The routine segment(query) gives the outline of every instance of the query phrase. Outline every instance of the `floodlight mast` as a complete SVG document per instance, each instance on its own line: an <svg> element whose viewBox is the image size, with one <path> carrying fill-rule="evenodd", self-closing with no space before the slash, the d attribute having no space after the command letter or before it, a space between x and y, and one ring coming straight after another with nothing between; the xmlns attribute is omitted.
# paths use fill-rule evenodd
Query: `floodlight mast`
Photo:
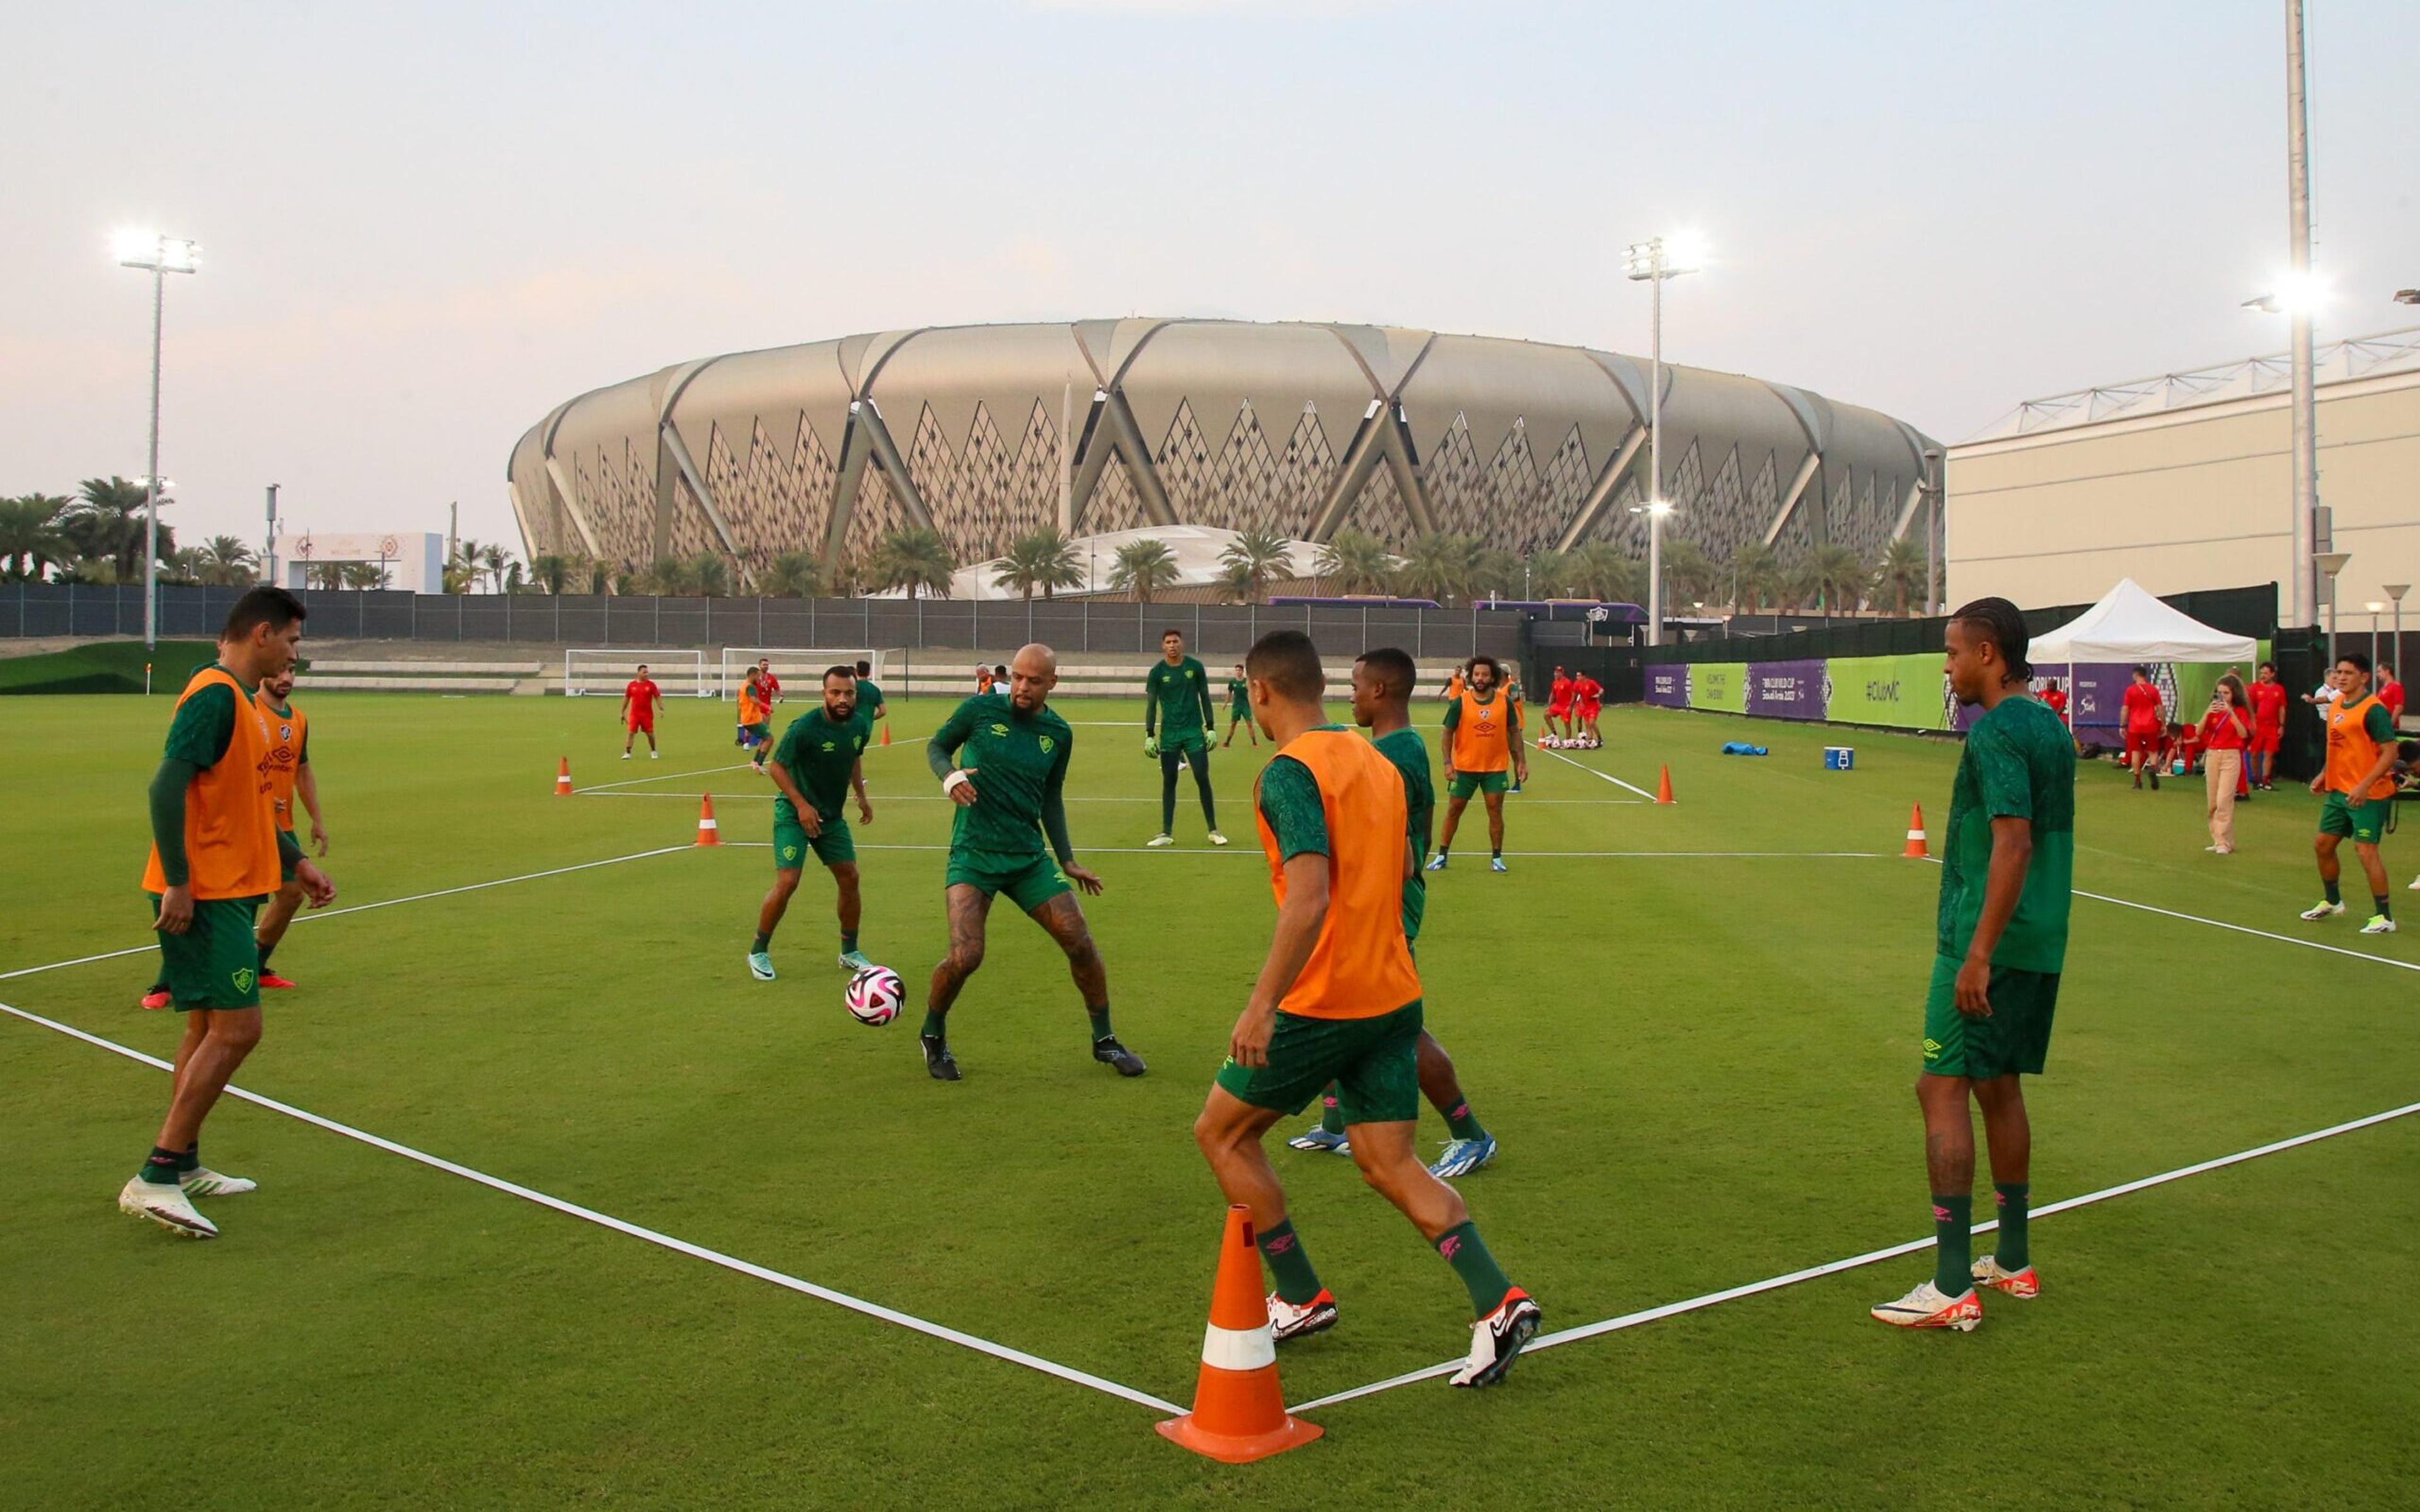
<svg viewBox="0 0 2420 1512"><path fill-rule="evenodd" d="M2287 0L2288 177L2290 256L2295 297L2291 301L2292 465L2292 536L2294 552L2293 623L2298 625L2316 623L2318 592L2316 555L2334 544L2319 542L2315 436L2315 381L2312 324L2309 179L2304 0Z"/></svg>
<svg viewBox="0 0 2420 1512"><path fill-rule="evenodd" d="M194 273L197 267L198 243L147 230L120 231L113 240L120 266L150 271L154 279L154 316L146 503L144 580L145 601L145 642L147 650L156 646L158 608L157 591L158 519L161 482L159 454L164 279L167 272Z"/></svg>
<svg viewBox="0 0 2420 1512"><path fill-rule="evenodd" d="M1624 266L1627 278L1652 284L1650 409L1649 412L1651 485L1643 510L1649 517L1649 606L1648 645L1663 644L1664 616L1664 589L1661 562L1663 523L1673 505L1663 498L1660 413L1661 390L1661 325L1662 285L1668 279L1697 270L1698 258L1694 239L1676 237L1668 243L1661 235L1625 248Z"/></svg>

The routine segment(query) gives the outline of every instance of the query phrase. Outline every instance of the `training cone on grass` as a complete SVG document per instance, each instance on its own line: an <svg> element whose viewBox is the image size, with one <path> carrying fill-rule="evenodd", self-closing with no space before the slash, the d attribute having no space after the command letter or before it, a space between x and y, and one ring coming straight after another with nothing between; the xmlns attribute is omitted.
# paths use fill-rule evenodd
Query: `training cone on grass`
<svg viewBox="0 0 2420 1512"><path fill-rule="evenodd" d="M1662 805L1669 805L1675 802L1668 764L1660 767L1659 783L1655 802Z"/></svg>
<svg viewBox="0 0 2420 1512"><path fill-rule="evenodd" d="M695 845L700 847L720 845L719 829L710 795L704 795L701 800L701 810Z"/></svg>
<svg viewBox="0 0 2420 1512"><path fill-rule="evenodd" d="M1249 1463L1311 1442L1324 1433L1320 1427L1294 1418L1285 1411L1261 1282L1261 1265L1248 1207L1234 1205L1228 1209L1192 1412L1155 1425L1159 1434L1194 1452L1226 1463Z"/></svg>
<svg viewBox="0 0 2420 1512"><path fill-rule="evenodd" d="M1929 858L1928 838L1924 826L1920 804L1912 805L1912 812L1901 858Z"/></svg>
<svg viewBox="0 0 2420 1512"><path fill-rule="evenodd" d="M880 746L889 747L892 743L891 729L886 717L884 722L880 741Z"/></svg>
<svg viewBox="0 0 2420 1512"><path fill-rule="evenodd" d="M568 768L567 757L559 758L559 767L554 788L555 795L572 795L573 790L571 779Z"/></svg>

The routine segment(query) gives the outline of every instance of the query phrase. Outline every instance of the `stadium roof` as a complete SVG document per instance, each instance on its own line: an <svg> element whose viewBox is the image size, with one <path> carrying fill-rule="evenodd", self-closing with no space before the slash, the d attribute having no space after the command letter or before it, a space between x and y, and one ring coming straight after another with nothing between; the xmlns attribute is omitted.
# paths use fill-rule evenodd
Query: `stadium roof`
<svg viewBox="0 0 2420 1512"><path fill-rule="evenodd" d="M2291 354L2281 352L2190 371L2167 373L2125 382L2096 386L2024 402L1961 444L2002 440L2224 402L2290 390ZM2319 386L2420 370L2420 326L2322 345L2314 349L2316 381Z"/></svg>

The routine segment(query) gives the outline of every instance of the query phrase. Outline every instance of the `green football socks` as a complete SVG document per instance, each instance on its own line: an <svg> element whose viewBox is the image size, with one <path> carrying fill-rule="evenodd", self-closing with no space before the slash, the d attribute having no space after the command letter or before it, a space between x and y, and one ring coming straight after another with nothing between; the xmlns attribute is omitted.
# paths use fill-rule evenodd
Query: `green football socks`
<svg viewBox="0 0 2420 1512"><path fill-rule="evenodd" d="M771 935L768 933L760 931L754 934L750 953L764 953L768 950Z"/></svg>
<svg viewBox="0 0 2420 1512"><path fill-rule="evenodd" d="M151 1184L174 1185L178 1184L180 1154L156 1146L151 1150L140 1173L143 1180Z"/></svg>
<svg viewBox="0 0 2420 1512"><path fill-rule="evenodd" d="M922 1036L934 1039L945 1039L945 1015L928 1010L923 1018L920 1032Z"/></svg>
<svg viewBox="0 0 2420 1512"><path fill-rule="evenodd" d="M1467 1220L1441 1234L1435 1245L1467 1288L1476 1317L1484 1318L1498 1306L1512 1288L1509 1279L1493 1259L1472 1222Z"/></svg>
<svg viewBox="0 0 2420 1512"><path fill-rule="evenodd" d="M1487 1137L1483 1127L1471 1112L1466 1099L1445 1113L1450 1135L1455 1139L1479 1140Z"/></svg>
<svg viewBox="0 0 2420 1512"><path fill-rule="evenodd" d="M1278 1296L1289 1304L1299 1305L1311 1302L1321 1291L1322 1286L1288 1218L1256 1235L1257 1245L1273 1276Z"/></svg>
<svg viewBox="0 0 2420 1512"><path fill-rule="evenodd" d="M2339 881L2335 879L2323 879L2323 883L2325 901L2332 904L2340 904L2342 901Z"/></svg>
<svg viewBox="0 0 2420 1512"><path fill-rule="evenodd" d="M1095 1043L1113 1037L1109 1005L1105 1004L1096 1009L1086 1007L1090 1023L1092 1040Z"/></svg>
<svg viewBox="0 0 2420 1512"><path fill-rule="evenodd" d="M2389 896L2373 894L2377 917L2391 918L2390 901Z"/></svg>
<svg viewBox="0 0 2420 1512"><path fill-rule="evenodd" d="M1952 1196L1935 1194L1931 1198L1936 1235L1936 1269L1933 1280L1937 1289L1946 1297L1958 1297L1972 1288L1971 1261L1971 1195L1962 1194Z"/></svg>
<svg viewBox="0 0 2420 1512"><path fill-rule="evenodd" d="M1334 1084L1330 1085L1322 1098L1322 1111L1321 1126L1326 1133L1342 1134L1345 1127Z"/></svg>
<svg viewBox="0 0 2420 1512"><path fill-rule="evenodd" d="M841 935L841 949L843 954L855 953L859 949L859 937L856 932L843 932Z"/></svg>
<svg viewBox="0 0 2420 1512"><path fill-rule="evenodd" d="M1995 1258L2001 1269L2011 1272L2022 1272L2030 1264L2027 1227L2029 1183L1994 1183L1999 1223Z"/></svg>
<svg viewBox="0 0 2420 1512"><path fill-rule="evenodd" d="M274 943L257 947L257 968L262 975L267 973L271 956L276 947Z"/></svg>

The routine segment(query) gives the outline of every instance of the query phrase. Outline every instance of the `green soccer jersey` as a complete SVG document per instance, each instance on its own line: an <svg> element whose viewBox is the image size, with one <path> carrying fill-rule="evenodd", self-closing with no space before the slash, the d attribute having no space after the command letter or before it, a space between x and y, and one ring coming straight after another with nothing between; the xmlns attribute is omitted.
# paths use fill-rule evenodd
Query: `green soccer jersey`
<svg viewBox="0 0 2420 1512"><path fill-rule="evenodd" d="M2016 910L1993 954L1993 966L2045 973L2061 972L2069 927L2073 854L2075 752L2071 737L2056 715L2030 696L2011 695L1977 719L1969 729L1953 787L1938 903L1936 949L1941 956L1964 957L1984 905L1993 848L1992 823L1996 817L2029 820L2034 848Z"/></svg>
<svg viewBox="0 0 2420 1512"><path fill-rule="evenodd" d="M1044 828L1050 828L1051 849L1066 859L1063 788L1073 745L1072 728L1047 706L1031 716L1018 712L1005 694L978 694L963 702L928 742L928 761L937 773L945 776L953 764L972 772L978 801L955 810L952 841L953 851L1022 856L1045 854Z"/></svg>
<svg viewBox="0 0 2420 1512"><path fill-rule="evenodd" d="M1146 676L1147 733L1154 730L1164 739L1202 733L1216 721L1203 665L1197 659L1187 656L1172 668L1163 658L1153 665Z"/></svg>
<svg viewBox="0 0 2420 1512"><path fill-rule="evenodd" d="M871 722L861 707L845 721L834 721L820 703L787 724L772 760L786 770L822 821L840 817L850 787L851 775L871 733ZM774 807L776 821L796 822L796 810L786 795L778 795Z"/></svg>
<svg viewBox="0 0 2420 1512"><path fill-rule="evenodd" d="M1407 939L1416 940L1424 912L1425 897L1424 866L1429 856L1435 798L1429 749L1417 730L1407 725L1373 741L1375 748L1396 766L1404 782L1407 804L1407 833L1414 852L1415 867L1403 887L1403 913Z"/></svg>
<svg viewBox="0 0 2420 1512"><path fill-rule="evenodd" d="M886 702L880 687L869 678L859 678L856 683L857 709L869 722L880 718L886 712Z"/></svg>
<svg viewBox="0 0 2420 1512"><path fill-rule="evenodd" d="M1248 682L1241 679L1230 679L1227 684L1232 719L1246 719L1250 717Z"/></svg>

